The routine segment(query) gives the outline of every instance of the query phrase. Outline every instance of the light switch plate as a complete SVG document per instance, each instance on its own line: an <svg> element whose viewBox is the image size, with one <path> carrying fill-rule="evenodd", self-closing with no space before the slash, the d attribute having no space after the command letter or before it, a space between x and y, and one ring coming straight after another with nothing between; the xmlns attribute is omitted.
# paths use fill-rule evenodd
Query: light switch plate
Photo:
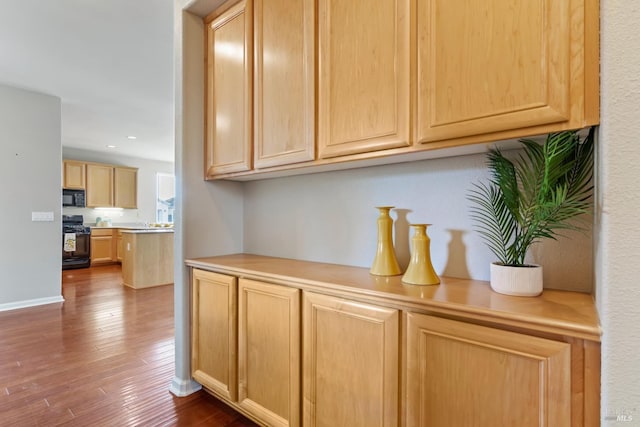
<svg viewBox="0 0 640 427"><path fill-rule="evenodd" d="M52 212L32 212L32 221L39 221L37 222L43 221L50 222L54 221L54 213Z"/></svg>

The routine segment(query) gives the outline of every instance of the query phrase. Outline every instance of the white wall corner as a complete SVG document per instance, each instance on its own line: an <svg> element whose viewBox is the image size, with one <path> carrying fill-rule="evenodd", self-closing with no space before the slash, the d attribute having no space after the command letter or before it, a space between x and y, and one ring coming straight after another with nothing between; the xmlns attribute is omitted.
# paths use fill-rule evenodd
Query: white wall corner
<svg viewBox="0 0 640 427"><path fill-rule="evenodd" d="M187 396L196 392L202 389L201 385L195 381L191 379L182 379L175 376L171 383L169 390L171 393L178 397L182 397Z"/></svg>

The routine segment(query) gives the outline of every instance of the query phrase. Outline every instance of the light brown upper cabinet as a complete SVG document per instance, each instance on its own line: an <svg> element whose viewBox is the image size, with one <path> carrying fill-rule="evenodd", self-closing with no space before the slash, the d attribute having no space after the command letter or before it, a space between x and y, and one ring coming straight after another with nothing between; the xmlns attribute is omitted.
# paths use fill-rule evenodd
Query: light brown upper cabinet
<svg viewBox="0 0 640 427"><path fill-rule="evenodd" d="M86 203L86 207L110 207L114 206L114 194L113 190L114 186L114 169L112 165L91 164L87 164L86 168L87 178Z"/></svg>
<svg viewBox="0 0 640 427"><path fill-rule="evenodd" d="M250 170L252 157L252 45L251 0L238 2L207 24L207 69L206 154L206 178L222 174Z"/></svg>
<svg viewBox="0 0 640 427"><path fill-rule="evenodd" d="M125 167L94 163L86 163L86 207L106 207L137 208L137 168Z"/></svg>
<svg viewBox="0 0 640 427"><path fill-rule="evenodd" d="M453 139L455 145L482 140L498 140L586 126L597 123L599 114L598 63L598 2L591 0L571 0L565 1L543 0L520 1L516 0L466 2L446 0L417 1L417 87L416 140L421 143Z"/></svg>
<svg viewBox="0 0 640 427"><path fill-rule="evenodd" d="M291 1L287 0L254 0L254 38L255 42L254 95L254 168L261 168L301 162L313 160L315 155L315 132L314 128L315 108L315 87L314 0Z"/></svg>
<svg viewBox="0 0 640 427"><path fill-rule="evenodd" d="M123 167L114 167L114 199L116 207L137 209L137 168Z"/></svg>
<svg viewBox="0 0 640 427"><path fill-rule="evenodd" d="M85 174L86 167L84 162L75 161L71 160L63 160L63 188L72 189L86 189L86 172Z"/></svg>
<svg viewBox="0 0 640 427"><path fill-rule="evenodd" d="M409 146L410 114L410 0L377 0L374 5L368 0L318 0L318 47L319 51L318 110L318 148L320 157L325 158L405 146Z"/></svg>
<svg viewBox="0 0 640 427"><path fill-rule="evenodd" d="M313 0L296 1L274 0L265 5L263 0L247 0L234 5L214 18L208 26L207 73L207 155L206 174L207 178L226 174L313 160L315 156L315 71L314 16L315 4Z"/></svg>

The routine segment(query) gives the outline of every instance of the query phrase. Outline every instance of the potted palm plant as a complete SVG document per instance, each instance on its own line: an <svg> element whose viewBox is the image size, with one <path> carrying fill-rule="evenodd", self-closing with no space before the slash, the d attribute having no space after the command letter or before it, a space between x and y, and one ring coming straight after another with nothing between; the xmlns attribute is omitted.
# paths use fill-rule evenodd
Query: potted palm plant
<svg viewBox="0 0 640 427"><path fill-rule="evenodd" d="M487 156L491 177L489 183L476 183L467 198L472 202L471 215L475 228L498 260L491 265L491 286L494 291L510 295L529 296L539 295L542 291L542 266L525 264L525 257L531 245L544 238L558 239L562 230L582 228L569 220L590 211L592 190L594 129L590 128L586 137L581 138L577 131L566 131L548 134L543 145L527 139L520 140L524 151L512 162L497 149L491 149Z"/></svg>

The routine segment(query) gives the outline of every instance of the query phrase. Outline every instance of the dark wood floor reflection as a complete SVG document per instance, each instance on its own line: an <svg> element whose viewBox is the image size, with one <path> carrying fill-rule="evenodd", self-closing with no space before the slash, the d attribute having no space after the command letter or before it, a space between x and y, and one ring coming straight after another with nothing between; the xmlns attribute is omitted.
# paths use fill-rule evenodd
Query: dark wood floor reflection
<svg viewBox="0 0 640 427"><path fill-rule="evenodd" d="M63 289L64 303L0 312L0 426L233 426L255 426L252 422L204 392L181 398L174 397L168 390L174 370L173 286L135 290L122 286L119 265L63 271Z"/></svg>

